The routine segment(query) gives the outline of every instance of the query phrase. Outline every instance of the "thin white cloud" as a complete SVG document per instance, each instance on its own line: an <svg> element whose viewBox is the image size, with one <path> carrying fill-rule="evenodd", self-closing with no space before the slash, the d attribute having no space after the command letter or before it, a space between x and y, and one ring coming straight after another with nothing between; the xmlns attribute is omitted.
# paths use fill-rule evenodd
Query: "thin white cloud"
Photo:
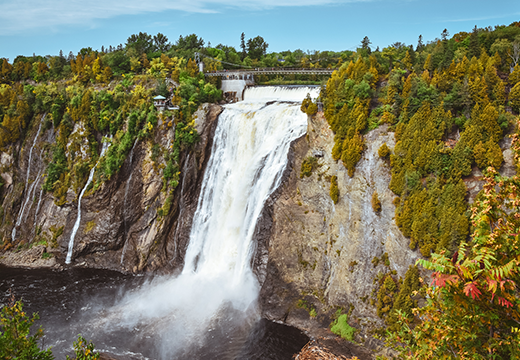
<svg viewBox="0 0 520 360"><path fill-rule="evenodd" d="M517 12L517 13L510 14L512 13L498 15L494 15L477 17L466 18L448 19L442 20L439 22L461 22L478 21L482 21L495 19L499 19L517 15L520 15L520 12Z"/></svg>
<svg viewBox="0 0 520 360"><path fill-rule="evenodd" d="M36 29L48 30L57 29L62 26L75 25L88 25L99 19L106 19L122 15L134 15L144 13L172 10L195 13L218 13L220 8L237 8L259 10L278 7L299 6L312 6L353 2L363 2L371 0L263 0L247 1L225 0L159 0L153 1L129 0L7 0L0 0L0 35L11 35L34 31Z"/></svg>

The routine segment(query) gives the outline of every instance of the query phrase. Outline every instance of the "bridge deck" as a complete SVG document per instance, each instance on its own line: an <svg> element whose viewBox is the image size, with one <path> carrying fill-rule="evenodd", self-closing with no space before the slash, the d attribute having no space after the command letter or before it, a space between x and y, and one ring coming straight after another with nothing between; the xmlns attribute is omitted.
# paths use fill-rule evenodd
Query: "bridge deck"
<svg viewBox="0 0 520 360"><path fill-rule="evenodd" d="M276 68L257 68L259 69L239 70L223 70L211 72L204 73L205 76L223 76L225 77L235 75L237 76L250 74L251 75L274 75L281 74L279 75L287 74L310 75L330 75L337 69L310 69L294 68L290 69Z"/></svg>

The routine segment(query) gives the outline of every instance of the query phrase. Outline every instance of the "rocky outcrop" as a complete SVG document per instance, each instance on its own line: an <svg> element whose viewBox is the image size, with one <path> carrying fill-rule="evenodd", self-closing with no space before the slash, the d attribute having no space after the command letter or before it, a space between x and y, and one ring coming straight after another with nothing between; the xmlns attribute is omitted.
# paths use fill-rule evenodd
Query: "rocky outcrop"
<svg viewBox="0 0 520 360"><path fill-rule="evenodd" d="M97 188L89 189L81 201L82 213L81 222L74 241L73 264L135 272L160 270L169 273L182 265L184 254L189 238L192 217L195 210L205 167L210 153L218 116L223 109L217 105L203 105L195 115L196 127L201 139L193 148L183 152L181 156L181 173L178 185L172 194L163 191L162 173L164 165L162 155L173 144L175 129L170 119L160 122L152 140L137 141L118 173ZM25 200L28 205L24 211L20 226L16 227L15 244L21 253L36 244L46 244L45 251L54 256L56 264L63 264L77 214L78 195L81 190L68 189L65 205L57 205L52 195L40 191L43 178L34 176L42 173L51 157L48 150L53 142L53 129L47 129L37 140L33 153L29 184L36 182L35 190L30 191L31 186L24 187L30 145L36 135L36 131L28 135L25 147L21 151L20 159L16 159L16 149L2 155L2 176L4 184L4 220L2 224L4 243L13 244L10 240L12 228ZM165 216L160 212L171 194L171 206ZM7 169L16 167L20 169L14 172L15 181ZM7 264L9 256L4 256L0 261ZM43 262L42 266L55 264L52 262Z"/></svg>
<svg viewBox="0 0 520 360"><path fill-rule="evenodd" d="M346 312L353 307L349 323L360 330L355 340L361 343L374 341L367 333L382 324L369 300L375 297L374 279L379 272L395 271L398 276L404 277L409 265L414 264L419 254L409 249L409 242L401 233L394 221L395 208L392 202L395 196L388 188L391 176L389 164L378 156L378 149L385 141L391 149L395 144L393 133L387 132L387 126L382 126L365 135L366 150L356 168L355 175L351 179L342 163L334 161L331 157L334 135L321 113L309 120L308 135L293 144L290 165L292 169L264 215L272 224L270 235L264 245L268 250L268 259L260 298L265 316L306 330L311 334L323 336L331 321L331 315L340 307ZM300 177L300 168L304 158L316 155L319 166L310 177ZM329 194L330 177L336 175L340 192L338 204L334 204ZM376 190L382 205L382 212L376 213L371 205L372 195ZM372 263L374 257L382 258L384 253L388 255L389 267L381 261L377 266ZM366 344L373 348L377 344Z"/></svg>

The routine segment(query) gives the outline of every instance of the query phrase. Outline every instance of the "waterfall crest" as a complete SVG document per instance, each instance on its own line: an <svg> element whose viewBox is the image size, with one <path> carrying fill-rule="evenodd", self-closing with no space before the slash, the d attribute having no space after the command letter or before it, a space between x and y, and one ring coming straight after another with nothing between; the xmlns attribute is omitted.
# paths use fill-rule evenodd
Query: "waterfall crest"
<svg viewBox="0 0 520 360"><path fill-rule="evenodd" d="M320 90L316 88L295 88L264 87L247 89L244 101L226 106L219 118L214 138L212 151L204 177L186 253L184 269L178 277L156 279L123 299L112 311L109 322L130 329L138 328L153 334L162 333L157 357L168 358L205 337L223 321L233 314L233 321L240 317L242 322L256 322L259 317L256 305L259 287L251 267L255 247L253 236L257 221L267 199L280 184L287 161L287 156L291 142L305 134L307 126L307 117L300 109L300 103L310 91L315 98Z"/></svg>

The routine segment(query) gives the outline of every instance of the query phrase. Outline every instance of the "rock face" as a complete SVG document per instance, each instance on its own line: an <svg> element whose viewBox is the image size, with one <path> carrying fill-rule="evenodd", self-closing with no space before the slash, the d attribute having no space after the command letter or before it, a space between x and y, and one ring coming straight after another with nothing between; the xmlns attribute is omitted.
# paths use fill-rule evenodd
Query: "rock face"
<svg viewBox="0 0 520 360"><path fill-rule="evenodd" d="M387 133L387 127L383 126L368 133L365 138L367 148L357 167L353 178L349 177L343 164L332 159L333 134L323 116L319 114L309 121L308 136L300 139L293 144L290 165L292 169L264 214L263 223L272 222L270 235L264 238L263 246L268 248L268 259L260 298L264 314L271 319L281 321L307 330L312 334L321 334L330 323L330 317L339 306L347 311L353 306L349 323L361 330L357 340L364 343L366 331L382 325L369 300L375 297L373 280L379 272L396 271L398 276L404 277L409 265L414 264L419 254L409 249L409 242L401 233L394 221L395 208L392 202L395 196L388 188L391 176L389 165L378 156L378 149L385 141L391 149L395 144L393 133ZM300 167L306 157L317 156L319 166L310 177L300 177ZM338 204L334 204L329 194L330 178L336 175L340 192ZM382 207L380 214L374 211L371 204L372 194L377 191ZM381 258L384 253L388 254L390 263L388 267L381 261L376 267L372 262L374 257ZM315 318L309 316L313 307L316 312Z"/></svg>
<svg viewBox="0 0 520 360"><path fill-rule="evenodd" d="M193 214L196 209L198 196L205 167L211 151L213 135L222 107L215 105L205 105L195 114L197 127L201 139L192 150L183 152L181 159L181 173L179 184L173 194L169 213L164 216L158 215L158 210L164 205L168 195L163 191L161 159L153 158L153 146L159 146L159 150L166 150L174 141L174 127L164 121L155 132L153 141L143 141L137 142L120 170L110 181L104 182L96 189L87 191L81 202L82 212L81 222L74 241L73 263L81 263L86 266L136 272L160 270L170 272L183 264L184 253L188 242ZM28 187L24 186L28 163L29 148L33 143L36 132L34 127L18 160L15 155L18 149L12 149L12 154L1 154L4 198L3 206L4 212L2 227L4 239L9 239L21 208L27 202L20 223L16 228L16 244L22 244L21 251L41 242L49 244L45 250L54 255L57 264L64 262L73 227L77 217L78 191L68 190L65 205L58 206L51 195L40 191L43 180L41 175L46 166L44 149L48 149L53 142L53 131L49 129L40 135L33 150ZM22 265L23 261L17 263L10 260L11 256L2 256L0 262ZM13 181L5 168L18 167ZM54 265L48 261L41 265Z"/></svg>

